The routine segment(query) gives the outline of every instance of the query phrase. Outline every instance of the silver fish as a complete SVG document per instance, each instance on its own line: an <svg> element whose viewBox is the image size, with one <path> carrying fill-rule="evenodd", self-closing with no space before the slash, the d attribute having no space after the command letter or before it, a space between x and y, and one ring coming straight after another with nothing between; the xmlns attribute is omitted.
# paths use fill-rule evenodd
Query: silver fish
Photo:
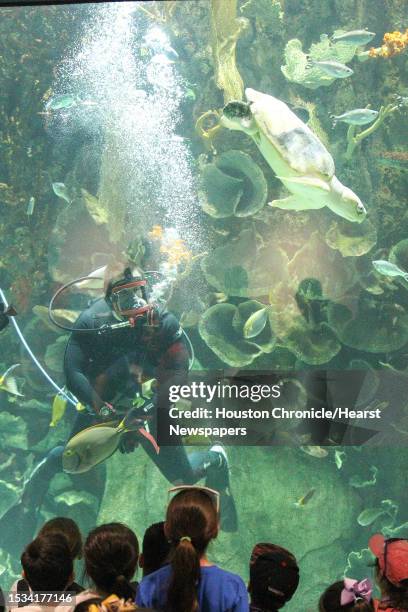
<svg viewBox="0 0 408 612"><path fill-rule="evenodd" d="M392 277L401 277L408 282L408 273L403 270L396 265L388 261L384 260L377 260L372 262L374 267L376 271L385 276Z"/></svg>
<svg viewBox="0 0 408 612"><path fill-rule="evenodd" d="M340 31L335 31L331 39L334 42L342 42L358 46L364 46L369 42L375 37L375 33L367 31L368 30L355 30L346 32Z"/></svg>
<svg viewBox="0 0 408 612"><path fill-rule="evenodd" d="M55 194L56 195L60 198L64 200L69 204L71 203L71 199L68 194L68 190L65 184L60 182L56 182L52 183L52 188Z"/></svg>
<svg viewBox="0 0 408 612"><path fill-rule="evenodd" d="M34 211L35 201L35 197L31 196L28 203L26 215L30 216L32 215Z"/></svg>
<svg viewBox="0 0 408 612"><path fill-rule="evenodd" d="M309 60L307 67L311 68L316 67L318 68L329 76L335 78L346 78L352 75L354 71L346 65L336 61L326 60L328 61L321 61Z"/></svg>
<svg viewBox="0 0 408 612"><path fill-rule="evenodd" d="M356 109L349 111L337 116L333 115L329 116L333 119L333 127L340 121L352 125L364 125L370 123L376 119L378 115L378 111L366 108L367 109Z"/></svg>

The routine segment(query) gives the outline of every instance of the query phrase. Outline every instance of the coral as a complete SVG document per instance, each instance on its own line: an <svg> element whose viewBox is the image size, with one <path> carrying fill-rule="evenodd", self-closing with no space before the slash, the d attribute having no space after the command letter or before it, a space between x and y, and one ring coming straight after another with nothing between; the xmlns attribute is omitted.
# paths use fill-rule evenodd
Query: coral
<svg viewBox="0 0 408 612"><path fill-rule="evenodd" d="M207 256L201 262L203 272L208 283L220 292L230 296L245 297L260 297L268 294L271 287L275 287L280 283L288 285L287 257L281 249L272 243L265 244L259 235L252 228L243 230L238 237L215 249Z"/></svg>
<svg viewBox="0 0 408 612"><path fill-rule="evenodd" d="M289 332L282 340L283 345L294 353L297 358L310 365L320 365L328 362L341 350L341 345L332 329L324 322L314 325L307 324L303 317L297 317L292 328Z"/></svg>
<svg viewBox="0 0 408 612"><path fill-rule="evenodd" d="M360 301L357 313L353 317L353 312L346 306L336 303L328 304L328 323L336 333L341 342L350 347L370 353L380 353L396 351L403 347L408 341L408 315L401 306L369 298Z"/></svg>
<svg viewBox="0 0 408 612"><path fill-rule="evenodd" d="M380 57L385 58L389 58L402 52L408 47L408 28L403 32L395 31L393 32L385 33L383 39L383 45L377 48L371 47L367 53L370 58L375 58Z"/></svg>
<svg viewBox="0 0 408 612"><path fill-rule="evenodd" d="M362 224L353 224L347 223L341 220L333 222L326 234L326 242L330 248L338 250L344 257L353 256L361 256L369 252L377 242L377 232L375 227L367 218Z"/></svg>
<svg viewBox="0 0 408 612"><path fill-rule="evenodd" d="M284 14L280 0L247 0L240 8L240 12L246 17L255 19L257 31L274 31L279 30L282 26L282 22Z"/></svg>
<svg viewBox="0 0 408 612"><path fill-rule="evenodd" d="M262 171L249 155L239 150L230 150L215 158L212 163L202 165L201 171L202 191L202 209L211 216L217 218L223 218L232 216L241 217L248 217L262 209L266 201L268 188L266 180Z"/></svg>
<svg viewBox="0 0 408 612"><path fill-rule="evenodd" d="M221 124L219 123L220 115L218 111L209 110L200 115L195 124L195 130L202 140L205 147L207 151L211 151L216 155L216 150L213 144L213 140L218 133L221 129ZM203 127L210 119L216 123L207 127Z"/></svg>
<svg viewBox="0 0 408 612"><path fill-rule="evenodd" d="M237 0L211 0L211 24L212 46L217 86L224 92L224 102L226 103L231 100L240 100L243 96L243 82L236 64L236 47L237 41L242 31L247 26L247 20L243 18L236 18L237 4Z"/></svg>
<svg viewBox="0 0 408 612"><path fill-rule="evenodd" d="M218 304L211 307L201 317L199 325L199 332L202 338L213 352L225 363L232 366L239 367L252 363L256 357L265 352L271 352L277 340L269 324L254 340L244 340L243 335L243 326L250 315L263 307L263 305L253 300L241 303L238 307L231 304Z"/></svg>
<svg viewBox="0 0 408 612"><path fill-rule="evenodd" d="M323 34L320 38L320 42L312 44L308 53L304 53L302 47L302 42L297 39L292 39L286 44L285 51L285 65L280 67L284 75L289 81L298 83L309 89L316 89L321 86L328 86L336 79L324 73L318 66L308 66L309 60L320 61L336 61L341 63L345 63L351 60L356 53L358 46L342 43L343 42L332 43L327 35Z"/></svg>

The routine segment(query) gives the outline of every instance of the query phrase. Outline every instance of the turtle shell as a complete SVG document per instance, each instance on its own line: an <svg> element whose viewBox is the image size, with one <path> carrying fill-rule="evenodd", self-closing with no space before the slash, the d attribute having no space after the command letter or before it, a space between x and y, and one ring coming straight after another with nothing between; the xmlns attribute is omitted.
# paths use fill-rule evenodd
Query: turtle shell
<svg viewBox="0 0 408 612"><path fill-rule="evenodd" d="M248 88L245 92L254 119L260 131L270 142L292 169L302 175L319 175L324 179L331 179L335 171L334 161L327 149L309 127L298 118L284 102L272 96Z"/></svg>

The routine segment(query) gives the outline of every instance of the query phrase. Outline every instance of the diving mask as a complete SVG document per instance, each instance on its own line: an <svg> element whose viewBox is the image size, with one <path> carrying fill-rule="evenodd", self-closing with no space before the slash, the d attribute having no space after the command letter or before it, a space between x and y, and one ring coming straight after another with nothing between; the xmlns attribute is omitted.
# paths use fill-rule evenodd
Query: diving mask
<svg viewBox="0 0 408 612"><path fill-rule="evenodd" d="M147 325L154 325L154 318L155 306L148 303L146 288L147 282L145 279L138 279L113 288L110 297L113 307L119 316L133 319L137 319L141 317L146 318Z"/></svg>

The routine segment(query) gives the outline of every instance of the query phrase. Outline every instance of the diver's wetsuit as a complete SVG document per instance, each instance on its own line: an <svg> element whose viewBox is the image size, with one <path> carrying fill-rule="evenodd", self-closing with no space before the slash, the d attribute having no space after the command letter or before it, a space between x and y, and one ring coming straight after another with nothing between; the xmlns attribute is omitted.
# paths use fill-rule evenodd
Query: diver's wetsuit
<svg viewBox="0 0 408 612"><path fill-rule="evenodd" d="M105 402L112 402L120 417L121 407L115 396L120 392L122 403L122 413L133 407L131 401L140 389L140 384L132 373L132 367L139 368L147 378L157 378L157 389L154 399L154 420L148 424L152 434L156 436L159 444L164 431L168 431L170 405L168 391L170 384L183 384L187 378L189 355L182 331L176 318L170 313L161 313L158 327L145 326L140 323L134 326L110 330L109 325L118 323L107 300L101 298L88 307L79 317L74 325L76 329L96 330L87 332L72 332L66 348L64 366L67 387L82 403L92 408L95 413L84 411L77 414L70 437L81 430L102 421L96 414ZM158 456L150 442L140 436L140 443L166 478L171 482L193 484L213 468L220 465L220 455L211 451L195 452L188 455L182 445L169 447L161 446ZM23 503L39 507L48 488L48 481L56 473L62 470L62 455L64 447L60 446L53 449L34 471L23 493Z"/></svg>

